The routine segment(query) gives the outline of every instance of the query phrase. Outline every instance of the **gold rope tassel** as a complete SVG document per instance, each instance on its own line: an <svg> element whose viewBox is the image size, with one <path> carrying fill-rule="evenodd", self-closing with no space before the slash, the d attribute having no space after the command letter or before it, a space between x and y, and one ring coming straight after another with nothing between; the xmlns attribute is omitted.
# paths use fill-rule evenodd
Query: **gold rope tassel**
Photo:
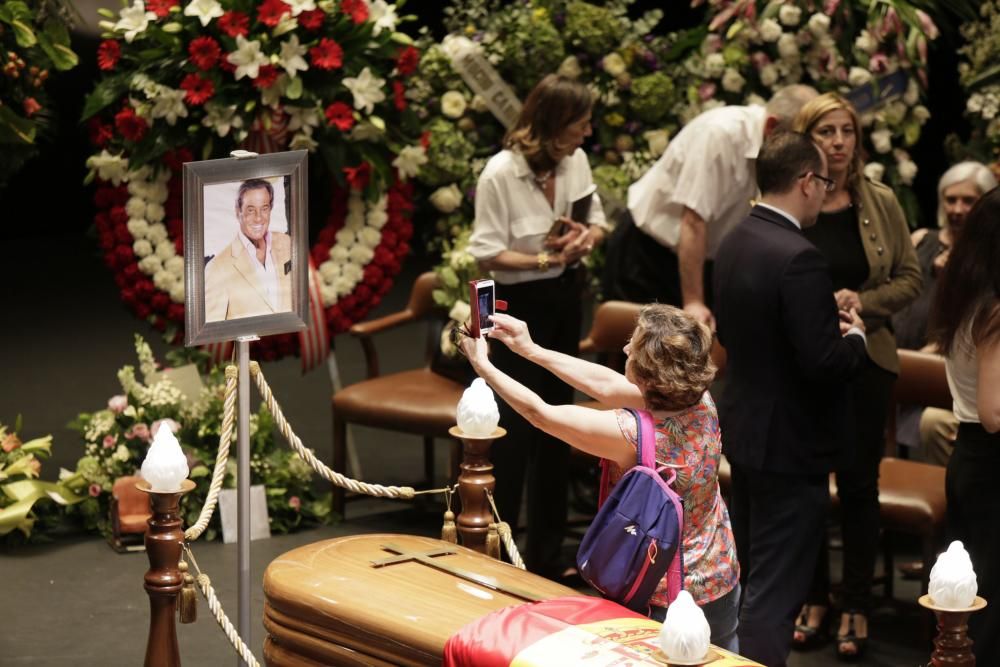
<svg viewBox="0 0 1000 667"><path fill-rule="evenodd" d="M500 538L497 525L495 522L491 522L488 527L488 532L486 538L486 554L490 557L499 560L501 559L500 546Z"/></svg>
<svg viewBox="0 0 1000 667"><path fill-rule="evenodd" d="M458 544L457 527L455 520L455 515L451 508L451 503L452 493L449 487L445 491L446 510L444 514L444 521L441 533L441 539L446 542Z"/></svg>
<svg viewBox="0 0 1000 667"><path fill-rule="evenodd" d="M189 567L186 561L182 559L179 563L179 568L183 575L183 586L180 593L179 604L179 617L180 623L188 624L196 622L197 618L197 591L194 578L189 572Z"/></svg>

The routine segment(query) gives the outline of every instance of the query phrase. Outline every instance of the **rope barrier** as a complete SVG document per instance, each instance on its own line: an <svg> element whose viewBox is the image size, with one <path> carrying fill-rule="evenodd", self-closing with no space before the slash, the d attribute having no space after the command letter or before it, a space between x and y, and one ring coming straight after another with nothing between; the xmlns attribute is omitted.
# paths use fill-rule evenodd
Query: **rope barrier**
<svg viewBox="0 0 1000 667"><path fill-rule="evenodd" d="M488 488L484 490L496 521L499 535L510 560L512 565L522 570L526 570L526 566L520 555L513 537L511 528L507 522L502 522L492 494Z"/></svg>

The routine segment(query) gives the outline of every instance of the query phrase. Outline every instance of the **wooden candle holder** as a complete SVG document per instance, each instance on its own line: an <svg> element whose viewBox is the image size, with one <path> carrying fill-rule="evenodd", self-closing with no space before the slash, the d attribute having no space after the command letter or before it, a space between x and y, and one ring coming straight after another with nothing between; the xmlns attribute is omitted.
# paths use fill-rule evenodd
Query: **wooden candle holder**
<svg viewBox="0 0 1000 667"><path fill-rule="evenodd" d="M935 605L929 595L925 594L918 599L920 605L933 611L937 618L938 633L933 642L935 647L929 665L933 667L973 667L977 664L972 651L973 641L969 638L967 622L971 614L986 607L986 599L976 596L972 606L964 609L948 609Z"/></svg>
<svg viewBox="0 0 1000 667"><path fill-rule="evenodd" d="M495 484L492 464L489 458L489 453L493 441L506 435L506 430L499 426L490 436L480 437L468 435L456 425L449 429L449 434L461 441L463 445L463 458L460 466L461 472L458 479L458 492L461 500L462 508L457 518L457 529L463 545L480 553L486 553L486 540L489 524L494 522L492 510L487 498L486 491L493 492Z"/></svg>

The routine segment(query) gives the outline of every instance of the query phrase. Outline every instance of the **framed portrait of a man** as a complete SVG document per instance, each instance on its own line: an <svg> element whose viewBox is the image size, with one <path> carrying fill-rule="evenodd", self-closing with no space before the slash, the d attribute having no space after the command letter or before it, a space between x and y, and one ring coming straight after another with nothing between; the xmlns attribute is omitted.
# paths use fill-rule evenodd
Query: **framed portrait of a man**
<svg viewBox="0 0 1000 667"><path fill-rule="evenodd" d="M186 295L186 344L193 345L256 335L260 336L306 329L308 323L307 288L308 265L307 196L307 151L293 151L240 159L233 158L188 163L184 165L184 228Z"/></svg>

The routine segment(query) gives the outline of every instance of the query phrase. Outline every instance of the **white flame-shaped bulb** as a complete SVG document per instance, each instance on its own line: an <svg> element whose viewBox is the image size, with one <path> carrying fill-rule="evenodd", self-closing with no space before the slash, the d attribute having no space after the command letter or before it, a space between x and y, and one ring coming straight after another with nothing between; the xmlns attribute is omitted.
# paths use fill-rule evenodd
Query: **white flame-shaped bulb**
<svg viewBox="0 0 1000 667"><path fill-rule="evenodd" d="M978 590L977 578L969 555L960 541L953 541L945 552L940 554L930 573L928 593L936 606L948 609L964 609L972 606Z"/></svg>
<svg viewBox="0 0 1000 667"><path fill-rule="evenodd" d="M189 471L187 460L178 441L170 428L159 428L149 449L141 468L141 475L150 485L152 491L163 493L179 492L181 488L181 482L188 477Z"/></svg>
<svg viewBox="0 0 1000 667"><path fill-rule="evenodd" d="M663 625L660 632L660 646L669 661L692 662L706 657L709 649L711 630L703 612L687 591L682 590L668 607Z"/></svg>
<svg viewBox="0 0 1000 667"><path fill-rule="evenodd" d="M482 378L475 378L470 387L465 390L457 408L457 420L459 428L466 434L475 437L488 437L496 430L499 420L499 413L497 404L492 391Z"/></svg>

